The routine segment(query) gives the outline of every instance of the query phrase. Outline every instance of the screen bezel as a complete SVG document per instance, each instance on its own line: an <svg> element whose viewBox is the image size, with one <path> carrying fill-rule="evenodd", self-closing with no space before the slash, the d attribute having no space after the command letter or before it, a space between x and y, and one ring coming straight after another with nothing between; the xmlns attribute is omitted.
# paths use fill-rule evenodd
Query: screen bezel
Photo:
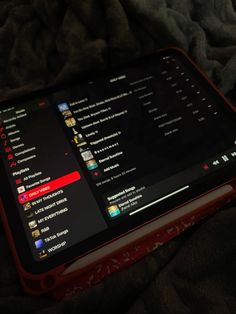
<svg viewBox="0 0 236 314"><path fill-rule="evenodd" d="M191 187L195 186L193 191L188 190L170 199L164 201L158 204L158 215L154 212L155 205L151 206L148 210L127 218L126 226L118 224L111 230L107 229L99 234L99 238L95 236L83 242L68 248L44 260L38 262L33 258L24 229L19 216L14 199L3 163L0 157L1 195L5 210L5 213L14 242L16 249L16 253L24 269L29 273L38 274L46 272L58 266L66 263L95 249L120 236L137 228L161 215L165 214L177 207L231 180L234 176L235 162L226 168L222 168L196 181ZM112 70L92 74L86 73L74 80L57 86L49 87L45 89L33 92L27 95L21 96L1 103L1 109L19 105L24 101L29 101L38 98L43 97L71 86L86 82L105 75L112 74L117 70L113 68ZM216 95L222 105L223 109L231 113L235 113L234 109L209 81L190 59L180 50L175 48L169 48L158 52L148 57L148 59L153 58L160 58L166 55L173 54L181 54L189 64L194 73L199 75L199 79L208 83L209 87ZM145 63L146 57L143 58L118 68L119 70L128 66L137 66Z"/></svg>

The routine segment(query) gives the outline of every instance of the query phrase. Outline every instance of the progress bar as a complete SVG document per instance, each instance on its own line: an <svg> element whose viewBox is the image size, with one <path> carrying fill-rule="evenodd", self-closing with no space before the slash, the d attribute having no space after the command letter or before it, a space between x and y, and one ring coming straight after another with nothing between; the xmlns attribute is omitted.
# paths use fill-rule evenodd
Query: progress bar
<svg viewBox="0 0 236 314"><path fill-rule="evenodd" d="M187 189L189 188L189 185L187 185L182 188L175 191L163 197L158 199L155 201L153 201L153 202L146 205L128 214L131 216L149 207L166 199Z"/></svg>

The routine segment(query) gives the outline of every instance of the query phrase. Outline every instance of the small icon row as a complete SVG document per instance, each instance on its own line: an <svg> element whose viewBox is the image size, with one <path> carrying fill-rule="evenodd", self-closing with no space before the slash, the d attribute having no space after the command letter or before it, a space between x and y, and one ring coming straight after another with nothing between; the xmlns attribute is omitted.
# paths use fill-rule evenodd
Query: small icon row
<svg viewBox="0 0 236 314"><path fill-rule="evenodd" d="M217 158L216 158L209 162L202 164L202 166L203 170L207 171L208 170L211 168L220 166L221 165L225 164L229 162L235 158L236 158L236 150L234 150L226 154L224 154L222 155Z"/></svg>
<svg viewBox="0 0 236 314"><path fill-rule="evenodd" d="M5 130L2 119L1 121L0 119L0 138L4 153L5 153L7 161L8 161L10 169L17 166L17 162L15 161L15 157L12 151L12 147L10 146L10 142L6 133L5 134Z"/></svg>
<svg viewBox="0 0 236 314"><path fill-rule="evenodd" d="M214 160L212 163L213 166L217 166L221 164L222 162L226 163L230 161L232 157L233 158L236 158L236 151L233 151L228 154L225 154L221 156L220 157L220 158Z"/></svg>

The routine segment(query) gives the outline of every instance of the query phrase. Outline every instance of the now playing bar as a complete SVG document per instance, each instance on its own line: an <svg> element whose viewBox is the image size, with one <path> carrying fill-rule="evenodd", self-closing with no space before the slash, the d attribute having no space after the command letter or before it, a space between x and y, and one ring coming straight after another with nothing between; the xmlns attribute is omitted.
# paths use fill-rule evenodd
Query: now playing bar
<svg viewBox="0 0 236 314"><path fill-rule="evenodd" d="M216 157L213 158L207 161L205 164L208 168L205 170L209 170L207 169L210 168L214 167L213 168L222 166L228 163L233 162L236 158L236 149L234 146L233 148L224 152Z"/></svg>

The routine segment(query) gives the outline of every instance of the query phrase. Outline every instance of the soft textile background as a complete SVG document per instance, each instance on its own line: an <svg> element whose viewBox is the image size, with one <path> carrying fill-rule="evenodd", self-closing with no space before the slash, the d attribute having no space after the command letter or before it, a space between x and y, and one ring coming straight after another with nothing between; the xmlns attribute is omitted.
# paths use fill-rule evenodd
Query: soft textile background
<svg viewBox="0 0 236 314"><path fill-rule="evenodd" d="M235 84L236 80L236 0L82 0L0 0L0 99L11 97L39 87L65 80L83 71L109 67L151 52L158 48L173 45L181 47L190 53L196 61L232 100L236 100ZM128 269L112 276L90 290L58 303L46 297L36 298L26 296L20 287L4 235L0 226L0 313L135 313L184 313L217 313L221 314L236 313L236 242L235 238L236 210L232 204L232 208L224 209L195 228L174 240Z"/></svg>

